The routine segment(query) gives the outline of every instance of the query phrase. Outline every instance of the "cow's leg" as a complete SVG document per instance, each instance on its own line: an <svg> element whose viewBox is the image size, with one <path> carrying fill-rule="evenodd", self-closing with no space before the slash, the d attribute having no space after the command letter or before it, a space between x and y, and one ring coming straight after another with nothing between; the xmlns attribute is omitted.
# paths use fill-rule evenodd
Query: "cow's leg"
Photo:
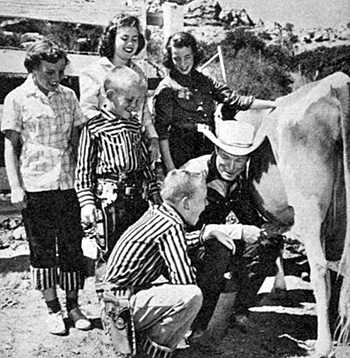
<svg viewBox="0 0 350 358"><path fill-rule="evenodd" d="M324 248L321 241L321 226L324 219L327 206L320 204L330 200L325 196L301 192L294 191L293 200L292 204L295 210L295 223L292 229L293 233L300 237L304 244L310 268L310 279L314 294L316 303L317 323L317 340L315 344L315 353L316 357L328 357L333 351L333 343L329 319L329 312L328 312L330 296L330 278ZM319 192L326 192L324 190Z"/></svg>
<svg viewBox="0 0 350 358"><path fill-rule="evenodd" d="M317 322L317 340L315 346L315 352L317 357L327 357L333 352L333 342L330 327L328 311L330 296L330 278L327 268L327 264L323 249L320 240L320 225L316 225L311 222L308 222L309 229L303 231L305 247L310 267L310 276L316 302Z"/></svg>
<svg viewBox="0 0 350 358"><path fill-rule="evenodd" d="M282 252L278 258L277 258L276 262L277 272L275 276L274 281L273 287L271 293L276 297L284 297L287 289L284 271L283 264L283 259Z"/></svg>

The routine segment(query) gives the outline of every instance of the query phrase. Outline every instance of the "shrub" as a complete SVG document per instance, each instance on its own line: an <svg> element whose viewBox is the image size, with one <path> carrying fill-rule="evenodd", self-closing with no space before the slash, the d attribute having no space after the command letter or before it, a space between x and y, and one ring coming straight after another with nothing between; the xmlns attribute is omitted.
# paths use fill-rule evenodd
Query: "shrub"
<svg viewBox="0 0 350 358"><path fill-rule="evenodd" d="M240 94L249 95L253 95L262 99L273 99L291 92L291 86L293 81L290 75L288 65L290 58L286 52L276 46L272 47L266 47L265 43L253 34L240 29L233 32L228 33L226 38L221 44L224 56L225 70L227 78L227 84L233 89L237 90ZM209 66L206 70L207 73L220 80L223 81L220 65L217 61L215 64ZM216 51L216 45L204 46L203 44L206 55L211 51L212 56Z"/></svg>

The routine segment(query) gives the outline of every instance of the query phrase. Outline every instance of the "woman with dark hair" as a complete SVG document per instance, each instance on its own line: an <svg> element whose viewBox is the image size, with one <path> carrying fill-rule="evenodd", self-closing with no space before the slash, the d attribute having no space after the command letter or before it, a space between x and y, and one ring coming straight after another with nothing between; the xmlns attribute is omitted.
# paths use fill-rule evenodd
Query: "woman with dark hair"
<svg viewBox="0 0 350 358"><path fill-rule="evenodd" d="M252 96L242 96L214 79L201 73L196 69L203 57L203 53L196 40L192 35L186 32L178 32L169 38L166 47L163 62L164 66L170 70L169 75L163 79L156 90L154 98L155 124L160 141L160 149L165 172L178 168L192 158L211 153L214 149L212 144L197 129L198 125L203 125L215 132L214 114L216 107L216 103L222 103L224 110L230 114L228 119L233 119L235 114L240 110L269 108L273 108L277 105L272 101L265 101L256 99Z"/></svg>
<svg viewBox="0 0 350 358"><path fill-rule="evenodd" d="M83 69L80 76L80 91L81 95L80 102L83 113L90 119L100 114L99 110L103 107L106 97L105 91L103 87L104 80L108 71L118 66L126 65L131 68L140 75L147 86L147 79L143 71L131 58L140 53L145 46L145 39L143 35L140 20L136 17L123 14L119 14L109 23L101 37L99 52L101 57L98 61ZM152 162L156 161L159 157L159 145L158 136L155 129L150 111L147 104L146 98L142 98L136 115L143 125L146 136L148 148L150 152Z"/></svg>

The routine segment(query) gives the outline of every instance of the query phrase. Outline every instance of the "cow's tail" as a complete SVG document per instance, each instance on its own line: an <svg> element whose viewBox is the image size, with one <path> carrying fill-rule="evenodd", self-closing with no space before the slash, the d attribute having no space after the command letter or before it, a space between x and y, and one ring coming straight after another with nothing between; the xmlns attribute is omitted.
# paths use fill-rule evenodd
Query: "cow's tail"
<svg viewBox="0 0 350 358"><path fill-rule="evenodd" d="M346 227L346 235L344 243L344 248L340 264L340 274L342 275L343 279L339 300L339 321L336 332L338 342L344 344L349 343L350 333L350 78L343 74L344 78L339 82L344 84L343 86L336 88L337 96L340 100L342 109L341 114L341 131L343 146L344 179L345 183L346 210L347 210L346 216L347 220Z"/></svg>

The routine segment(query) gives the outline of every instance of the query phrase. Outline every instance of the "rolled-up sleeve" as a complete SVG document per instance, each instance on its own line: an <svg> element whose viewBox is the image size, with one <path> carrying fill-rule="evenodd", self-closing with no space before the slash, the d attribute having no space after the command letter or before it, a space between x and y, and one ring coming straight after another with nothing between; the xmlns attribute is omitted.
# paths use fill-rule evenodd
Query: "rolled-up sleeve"
<svg viewBox="0 0 350 358"><path fill-rule="evenodd" d="M213 89L213 94L214 98L217 102L221 103L225 106L231 110L245 110L249 109L255 98L254 96L241 96L238 92L231 89L227 86L222 84L214 78L211 78Z"/></svg>
<svg viewBox="0 0 350 358"><path fill-rule="evenodd" d="M165 88L160 89L156 95L154 99L155 121L155 127L158 134L160 140L169 139L169 130L172 123L174 101L173 100L173 93L172 89L168 87L163 87Z"/></svg>
<svg viewBox="0 0 350 358"><path fill-rule="evenodd" d="M16 92L11 92L5 97L2 116L1 121L1 130L4 134L8 130L14 130L21 134L22 128L22 121L21 110L20 106L16 100Z"/></svg>

